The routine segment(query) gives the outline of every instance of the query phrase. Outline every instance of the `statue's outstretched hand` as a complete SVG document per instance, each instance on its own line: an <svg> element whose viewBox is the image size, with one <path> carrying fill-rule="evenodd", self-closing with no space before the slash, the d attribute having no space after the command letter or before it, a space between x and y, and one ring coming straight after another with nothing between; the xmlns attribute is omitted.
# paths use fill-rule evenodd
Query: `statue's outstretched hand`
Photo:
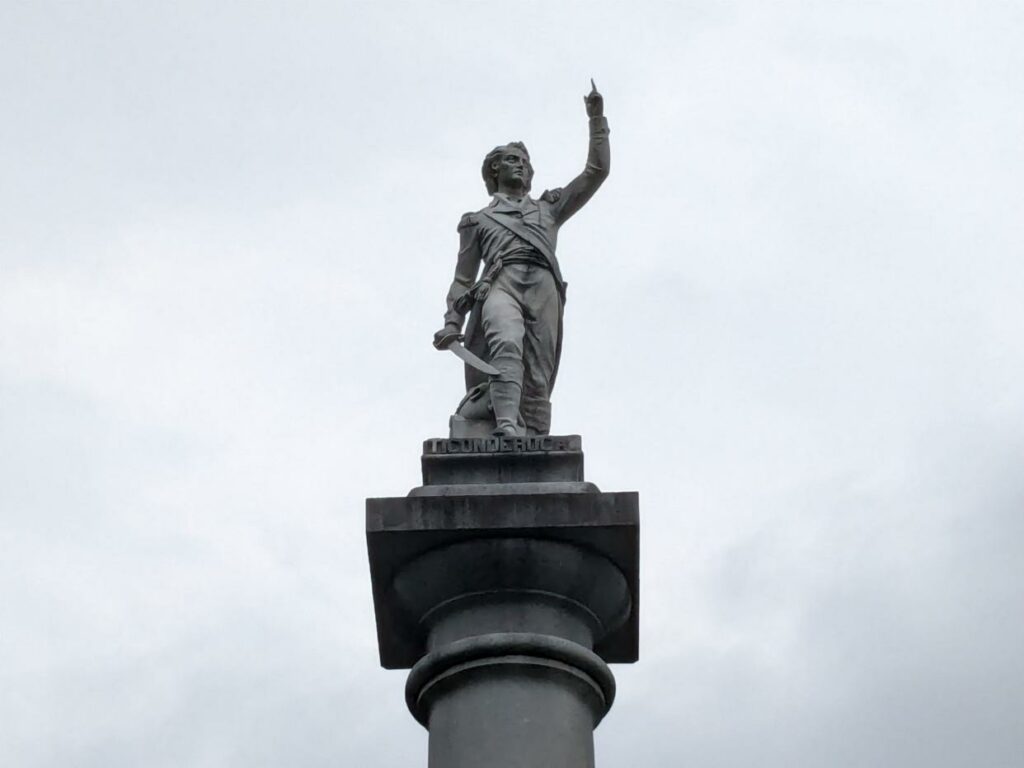
<svg viewBox="0 0 1024 768"><path fill-rule="evenodd" d="M603 96L597 90L592 78L591 80L592 88L591 92L584 97L587 113L589 117L597 117L603 115Z"/></svg>

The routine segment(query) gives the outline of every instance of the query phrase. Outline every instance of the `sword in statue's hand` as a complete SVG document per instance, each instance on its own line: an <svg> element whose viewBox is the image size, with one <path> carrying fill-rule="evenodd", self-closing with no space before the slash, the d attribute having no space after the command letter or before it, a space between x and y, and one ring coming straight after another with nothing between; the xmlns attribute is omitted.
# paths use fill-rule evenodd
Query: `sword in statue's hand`
<svg viewBox="0 0 1024 768"><path fill-rule="evenodd" d="M435 334L433 345L439 350L449 350L470 366L488 375L495 376L500 373L497 369L465 348L462 343L464 336L457 331L442 330Z"/></svg>

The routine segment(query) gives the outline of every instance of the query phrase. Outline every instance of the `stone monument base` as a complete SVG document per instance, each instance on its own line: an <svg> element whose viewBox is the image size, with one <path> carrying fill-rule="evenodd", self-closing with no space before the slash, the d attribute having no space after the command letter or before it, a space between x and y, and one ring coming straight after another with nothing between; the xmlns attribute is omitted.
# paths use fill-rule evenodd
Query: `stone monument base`
<svg viewBox="0 0 1024 768"><path fill-rule="evenodd" d="M637 493L603 493L584 479L580 436L540 436L519 438L440 438L424 442L423 483L405 497L367 499L367 534L381 665L388 669L411 668L405 695L411 712L430 732L429 763L430 768L519 768L523 766L593 767L593 729L611 707L616 687L607 663L630 663L638 658L638 594L639 524Z"/></svg>

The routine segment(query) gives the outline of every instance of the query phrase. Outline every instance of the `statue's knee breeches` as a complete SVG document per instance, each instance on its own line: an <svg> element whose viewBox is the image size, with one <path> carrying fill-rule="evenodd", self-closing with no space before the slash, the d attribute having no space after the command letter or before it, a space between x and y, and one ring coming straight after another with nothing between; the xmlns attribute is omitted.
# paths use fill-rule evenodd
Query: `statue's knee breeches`
<svg viewBox="0 0 1024 768"><path fill-rule="evenodd" d="M561 302L552 273L541 267L515 264L507 266L499 275L481 309L481 324L486 342L489 361L501 372L491 380L491 400L499 425L515 422L534 433L544 434L549 431L551 417L550 394L552 381L557 365L558 334L560 323Z"/></svg>
<svg viewBox="0 0 1024 768"><path fill-rule="evenodd" d="M523 371L525 325L521 304L518 299L503 286L497 285L492 289L483 306L481 320L491 363L502 373L502 380L522 383Z"/></svg>

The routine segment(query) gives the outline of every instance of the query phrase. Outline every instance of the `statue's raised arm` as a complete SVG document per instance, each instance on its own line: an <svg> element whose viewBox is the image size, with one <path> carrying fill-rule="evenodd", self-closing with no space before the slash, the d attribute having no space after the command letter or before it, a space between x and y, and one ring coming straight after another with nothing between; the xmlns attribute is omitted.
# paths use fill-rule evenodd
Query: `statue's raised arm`
<svg viewBox="0 0 1024 768"><path fill-rule="evenodd" d="M610 154L603 98L591 79L591 91L584 98L589 124L589 145L586 168L564 188L547 191L536 200L529 195L534 173L526 146L519 141L499 146L486 155L480 172L492 200L488 206L463 216L459 224L460 246L454 278L448 293L444 327L434 335L434 345L439 349L453 349L466 363L467 393L451 422L452 437L549 434L551 414L550 396L557 374L562 342L562 312L565 299L565 285L555 253L559 228L593 196L609 174ZM469 317L464 338L460 332L467 313Z"/></svg>
<svg viewBox="0 0 1024 768"><path fill-rule="evenodd" d="M607 121L604 115L604 100L591 79L592 90L584 98L587 114L589 118L589 142L587 162L584 171L574 179L563 189L546 192L543 197L552 198L557 221L560 225L578 211L593 195L608 176L610 168L610 149L608 139L609 130Z"/></svg>

